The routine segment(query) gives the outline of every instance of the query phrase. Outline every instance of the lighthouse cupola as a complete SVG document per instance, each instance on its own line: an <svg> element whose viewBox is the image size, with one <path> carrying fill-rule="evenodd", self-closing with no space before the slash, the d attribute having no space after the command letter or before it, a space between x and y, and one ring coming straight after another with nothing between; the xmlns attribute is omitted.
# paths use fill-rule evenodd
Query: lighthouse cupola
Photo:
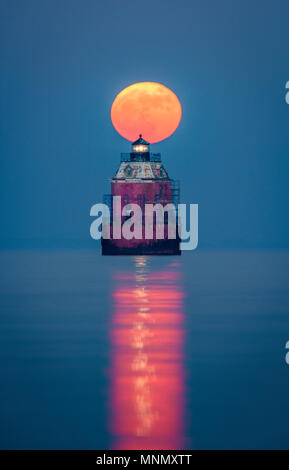
<svg viewBox="0 0 289 470"><path fill-rule="evenodd" d="M150 150L149 146L150 146L149 142L148 142L142 138L142 134L140 134L138 139L134 142L132 144L131 160L134 161L149 161L150 159Z"/></svg>

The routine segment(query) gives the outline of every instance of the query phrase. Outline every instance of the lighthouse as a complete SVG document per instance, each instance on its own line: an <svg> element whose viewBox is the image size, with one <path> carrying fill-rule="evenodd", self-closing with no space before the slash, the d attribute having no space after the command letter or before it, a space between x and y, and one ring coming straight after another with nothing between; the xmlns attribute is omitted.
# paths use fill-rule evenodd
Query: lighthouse
<svg viewBox="0 0 289 470"><path fill-rule="evenodd" d="M180 255L180 240L177 227L177 215L180 193L179 183L170 178L162 162L160 153L151 153L150 144L140 134L138 139L132 143L131 152L121 154L120 164L114 177L110 179L111 193L104 196L104 203L109 207L111 216L109 230L110 238L102 238L102 255ZM113 236L113 221L118 214L120 225L131 217L131 209L136 203L141 209L142 216L138 221L141 237L127 239L122 234L118 237ZM158 220L155 213L152 219L152 237L146 237L145 223L147 222L145 216L147 204L163 208L163 236L160 240L157 235L157 228ZM172 222L165 208L174 205L176 219ZM170 235L170 224L174 224L175 234L174 239ZM114 202L117 198L119 202L116 215L116 208Z"/></svg>

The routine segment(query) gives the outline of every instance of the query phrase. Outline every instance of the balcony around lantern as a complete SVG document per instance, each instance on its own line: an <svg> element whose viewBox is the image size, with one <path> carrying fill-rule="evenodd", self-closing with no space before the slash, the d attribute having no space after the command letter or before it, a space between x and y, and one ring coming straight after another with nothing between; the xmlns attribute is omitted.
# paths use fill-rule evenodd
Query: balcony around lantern
<svg viewBox="0 0 289 470"><path fill-rule="evenodd" d="M120 160L121 162L138 161L146 161L157 162L161 162L161 154L159 153L153 153L147 152L143 154L131 152L132 153L121 153L120 156Z"/></svg>

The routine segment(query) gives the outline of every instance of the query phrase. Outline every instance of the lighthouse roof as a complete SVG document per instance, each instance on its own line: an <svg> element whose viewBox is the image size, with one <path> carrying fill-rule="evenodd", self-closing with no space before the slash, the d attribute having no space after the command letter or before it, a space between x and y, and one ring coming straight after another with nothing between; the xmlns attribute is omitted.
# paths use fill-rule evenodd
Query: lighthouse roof
<svg viewBox="0 0 289 470"><path fill-rule="evenodd" d="M118 169L113 181L120 180L124 182L140 182L144 180L148 181L157 180L168 180L169 178L167 173L163 166L161 161L157 162L153 162L149 161L145 162L139 161L130 161L126 162L122 162Z"/></svg>
<svg viewBox="0 0 289 470"><path fill-rule="evenodd" d="M149 142L148 142L142 138L142 134L140 134L138 139L136 141L132 142L132 145L140 145L138 144L146 145L150 145Z"/></svg>

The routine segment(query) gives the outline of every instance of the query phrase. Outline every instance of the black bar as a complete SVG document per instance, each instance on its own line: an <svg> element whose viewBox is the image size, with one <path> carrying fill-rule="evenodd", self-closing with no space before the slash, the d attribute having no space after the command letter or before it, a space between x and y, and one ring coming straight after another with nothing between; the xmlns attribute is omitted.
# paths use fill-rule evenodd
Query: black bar
<svg viewBox="0 0 289 470"><path fill-rule="evenodd" d="M87 451L83 450L0 450L0 466L3 468L10 468L15 465L26 465L30 468L41 468L42 465L58 468L63 465L79 466L79 468L97 468L101 465L116 466L120 468L131 468L136 466L165 465L182 465L189 466L197 464L211 464L215 465L222 462L228 462L239 465L243 463L258 464L264 459L268 465L270 460L275 467L278 459L288 458L288 450L282 450L278 451L270 450L238 450L234 451L198 450L162 451L136 450L132 451L104 450L91 450ZM3 467L3 464L9 464L9 467Z"/></svg>

